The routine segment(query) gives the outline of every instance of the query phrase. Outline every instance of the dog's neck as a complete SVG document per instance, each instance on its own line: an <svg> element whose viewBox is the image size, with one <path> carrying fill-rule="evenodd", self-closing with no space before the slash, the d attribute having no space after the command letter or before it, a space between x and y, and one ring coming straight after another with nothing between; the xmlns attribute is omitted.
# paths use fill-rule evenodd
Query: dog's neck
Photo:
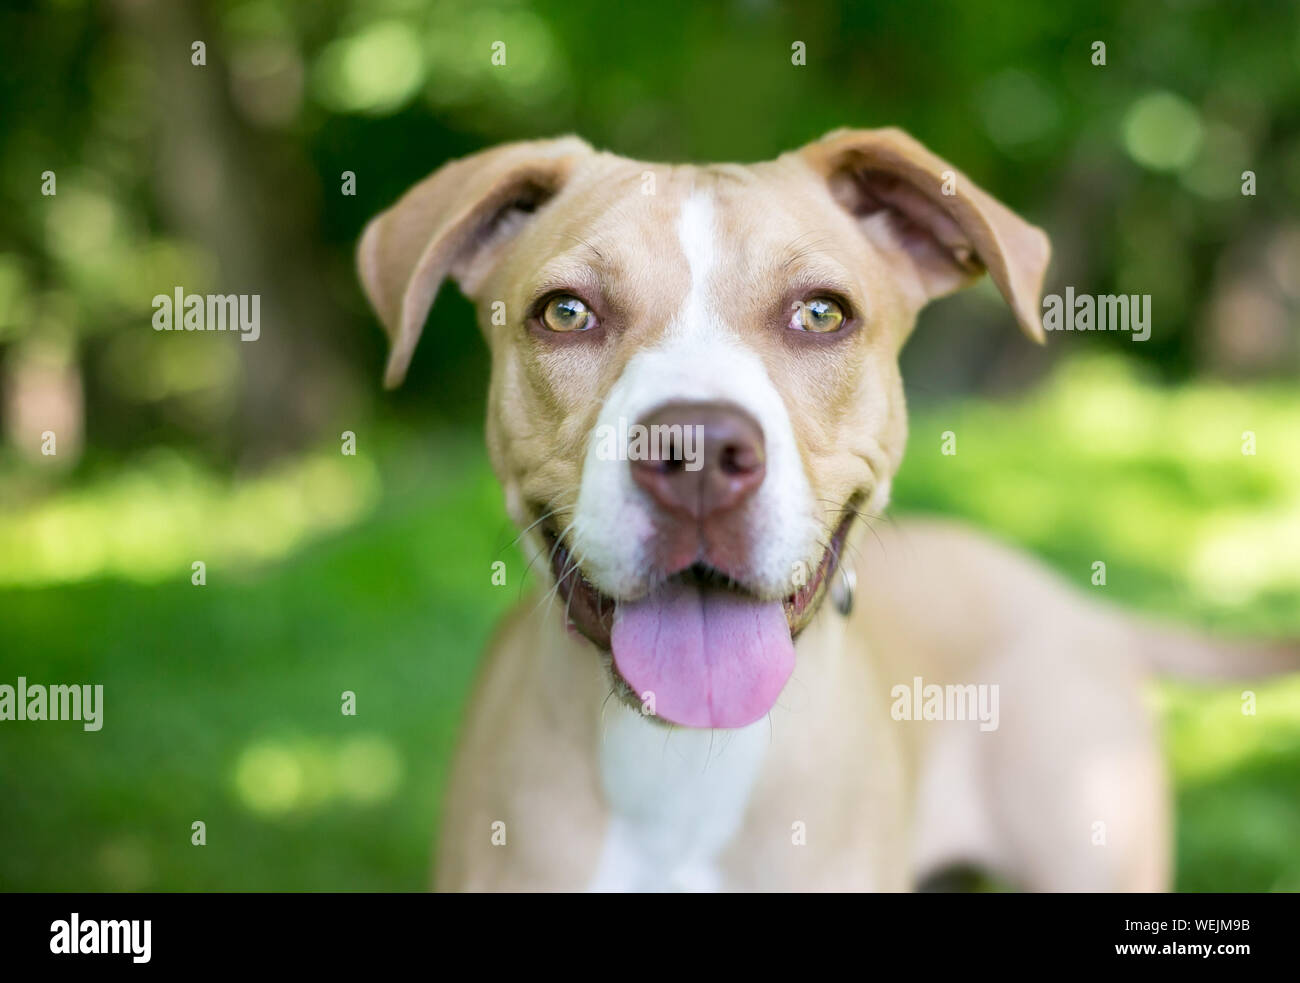
<svg viewBox="0 0 1300 983"><path fill-rule="evenodd" d="M589 886L591 890L706 891L718 889L722 880L717 865L719 855L740 827L770 742L770 722L765 719L738 730L723 731L669 727L620 702L610 701L603 716L599 757L600 779L611 815L598 868Z"/></svg>

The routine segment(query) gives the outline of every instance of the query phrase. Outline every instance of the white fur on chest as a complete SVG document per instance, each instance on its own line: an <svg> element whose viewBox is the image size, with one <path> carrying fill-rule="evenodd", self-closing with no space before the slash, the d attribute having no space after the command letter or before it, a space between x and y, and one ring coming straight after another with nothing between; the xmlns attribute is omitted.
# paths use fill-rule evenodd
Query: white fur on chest
<svg viewBox="0 0 1300 983"><path fill-rule="evenodd" d="M741 730L717 731L669 728L620 703L606 709L599 759L601 781L611 813L596 873L587 888L593 891L710 891L722 887L716 859L740 827L770 740L769 723L763 719Z"/></svg>

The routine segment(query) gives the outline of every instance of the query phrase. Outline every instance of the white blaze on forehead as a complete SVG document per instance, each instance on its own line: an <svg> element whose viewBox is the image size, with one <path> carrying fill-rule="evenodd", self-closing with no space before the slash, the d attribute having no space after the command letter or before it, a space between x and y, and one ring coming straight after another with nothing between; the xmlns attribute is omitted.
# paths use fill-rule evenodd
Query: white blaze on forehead
<svg viewBox="0 0 1300 983"><path fill-rule="evenodd" d="M684 202L676 227L690 273L690 285L680 308L657 346L634 354L608 395L593 433L621 432L664 404L681 401L717 401L733 403L750 413L763 429L767 453L766 477L748 505L753 586L773 595L791 592L797 562L807 562L816 549L816 526L811 517L811 495L786 408L761 359L728 324L719 283L718 244L713 200L707 193L695 192ZM644 592L652 578L646 563L655 507L633 480L626 460L602 460L599 439L589 443L574 524L574 547L591 579L604 591L616 597L634 597Z"/></svg>
<svg viewBox="0 0 1300 983"><path fill-rule="evenodd" d="M715 236L713 203L711 195L695 192L685 201L678 222L678 235L690 270L690 287L682 310L673 326L678 332L689 331L705 332L709 321L707 310L709 283L715 264Z"/></svg>

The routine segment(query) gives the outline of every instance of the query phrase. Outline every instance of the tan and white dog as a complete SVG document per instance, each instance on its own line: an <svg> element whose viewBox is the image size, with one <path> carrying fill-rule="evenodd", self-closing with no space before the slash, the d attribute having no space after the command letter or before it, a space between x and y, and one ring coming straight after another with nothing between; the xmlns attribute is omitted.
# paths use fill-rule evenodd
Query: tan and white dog
<svg viewBox="0 0 1300 983"><path fill-rule="evenodd" d="M1295 666L1296 651L1280 646L1222 646L1134 621L1085 601L1033 562L947 523L877 524L903 452L907 423L897 357L923 304L989 273L1027 334L1042 340L1038 297L1050 253L1047 238L900 130L845 130L761 165L655 166L600 152L575 137L505 145L445 165L368 225L358 250L362 281L393 342L386 383L400 384L442 281L451 276L476 303L493 358L486 441L511 514L555 589L522 605L499 630L473 700L446 801L436 886L456 890L905 890L949 863L985 867L1027 890L1164 889L1170 872L1168 791L1158 743L1140 698L1143 673L1170 664L1243 675ZM911 720L912 688L945 687L933 720ZM632 453L631 432L661 435L660 453Z"/></svg>

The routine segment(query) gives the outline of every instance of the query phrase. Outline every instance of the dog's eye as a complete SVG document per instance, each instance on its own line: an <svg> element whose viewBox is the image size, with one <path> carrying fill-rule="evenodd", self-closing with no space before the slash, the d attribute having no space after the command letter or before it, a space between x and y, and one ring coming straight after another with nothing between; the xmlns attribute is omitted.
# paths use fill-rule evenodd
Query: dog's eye
<svg viewBox="0 0 1300 983"><path fill-rule="evenodd" d="M557 295L548 301L541 313L540 320L546 329L557 332L569 332L589 330L597 326L597 320L594 314L583 301L573 295Z"/></svg>
<svg viewBox="0 0 1300 983"><path fill-rule="evenodd" d="M805 301L796 301L792 306L792 314L788 327L794 330L818 333L827 333L836 331L842 326L846 319L845 313L841 305L830 297L814 297Z"/></svg>

